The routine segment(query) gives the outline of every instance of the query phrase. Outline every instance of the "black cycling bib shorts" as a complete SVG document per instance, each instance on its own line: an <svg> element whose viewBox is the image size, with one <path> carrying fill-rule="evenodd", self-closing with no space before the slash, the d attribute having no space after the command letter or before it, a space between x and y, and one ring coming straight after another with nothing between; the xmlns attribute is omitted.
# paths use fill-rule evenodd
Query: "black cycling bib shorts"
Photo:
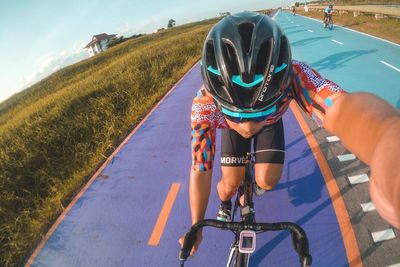
<svg viewBox="0 0 400 267"><path fill-rule="evenodd" d="M282 120L281 118L279 121L272 125L267 126L261 129L257 134L250 138L245 138L235 131L231 129L222 129L221 142L221 166L245 166L245 159L247 152L251 152L252 139L253 141L253 146L255 154L255 163L270 163L283 164L284 162L285 149L284 130Z"/></svg>

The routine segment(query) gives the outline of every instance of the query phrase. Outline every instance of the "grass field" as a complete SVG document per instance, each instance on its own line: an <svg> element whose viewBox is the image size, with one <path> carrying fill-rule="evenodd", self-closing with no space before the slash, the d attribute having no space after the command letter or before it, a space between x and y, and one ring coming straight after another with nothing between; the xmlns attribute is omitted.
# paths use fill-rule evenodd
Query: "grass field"
<svg viewBox="0 0 400 267"><path fill-rule="evenodd" d="M191 66L199 60L202 43L207 32L217 20L210 20L181 26L121 43L94 57L61 70L8 100L0 104L0 266L21 266L55 219L77 191L120 142L151 108Z"/></svg>
<svg viewBox="0 0 400 267"><path fill-rule="evenodd" d="M333 15L333 20L335 24L356 30L362 32L366 33L400 44L400 19L392 18L386 18L378 20L377 21L373 15L363 15L354 17L352 12L340 15L336 11ZM299 8L297 11L298 14L322 20L323 15L322 11L315 11L305 12Z"/></svg>

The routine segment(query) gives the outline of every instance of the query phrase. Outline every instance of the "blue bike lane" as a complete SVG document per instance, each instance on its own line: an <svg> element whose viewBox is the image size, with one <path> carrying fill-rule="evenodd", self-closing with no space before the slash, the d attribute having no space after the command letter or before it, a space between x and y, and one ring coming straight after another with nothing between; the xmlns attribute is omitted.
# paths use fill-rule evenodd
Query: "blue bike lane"
<svg viewBox="0 0 400 267"><path fill-rule="evenodd" d="M350 92L363 91L375 94L383 98L394 106L400 109L400 92L399 88L400 78L400 45L389 42L341 27L334 25L333 30L324 29L321 21L300 16L294 16L287 12L281 12L276 16L276 20L287 35L291 44L293 57L297 60L303 61L315 69L325 77L338 83L343 88Z"/></svg>
<svg viewBox="0 0 400 267"><path fill-rule="evenodd" d="M188 190L188 179L191 162L190 147L190 111L192 99L201 84L201 75L197 64L127 141L71 208L38 253L33 262L32 266L177 266L179 247L177 239L191 227ZM347 266L352 259L347 259L341 230L323 177L301 129L292 112L288 111L284 117L286 148L285 168L280 182L275 189L255 199L257 222L293 221L301 225L309 236L310 248L315 266ZM257 236L257 250L251 258L251 266L298 266L298 258L292 247L290 237L287 232L269 232ZM226 264L230 246L233 236L231 232L205 228L203 242L198 253L187 262L187 266L222 266ZM206 217L214 219L219 203L216 191L216 184L220 176L219 153L219 146L217 146L217 158L214 170L212 190ZM170 213L165 213L166 202L170 202L169 207ZM162 216L166 227L162 223L155 226ZM352 226L348 220L348 228Z"/></svg>

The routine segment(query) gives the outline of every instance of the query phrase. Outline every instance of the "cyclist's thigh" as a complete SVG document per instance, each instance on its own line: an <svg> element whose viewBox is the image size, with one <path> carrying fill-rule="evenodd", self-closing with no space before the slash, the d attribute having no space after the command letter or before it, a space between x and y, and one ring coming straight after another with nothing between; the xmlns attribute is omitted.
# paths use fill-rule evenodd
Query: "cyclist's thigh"
<svg viewBox="0 0 400 267"><path fill-rule="evenodd" d="M281 174L283 166L285 153L285 148L284 131L282 119L273 125L265 128L255 137L254 144L254 150L256 151L256 155L255 174L257 182L261 187L270 187L274 185L279 181Z"/></svg>
<svg viewBox="0 0 400 267"><path fill-rule="evenodd" d="M270 126L264 128L255 136L254 141L254 149L256 153L256 163L272 163L283 164L284 160L285 148L284 131L282 119L276 123Z"/></svg>
<svg viewBox="0 0 400 267"><path fill-rule="evenodd" d="M230 129L223 129L221 136L221 161L222 179L228 179L234 183L240 183L244 177L245 167L245 157L247 152L250 152L251 146L251 138L247 139L243 137L235 131Z"/></svg>

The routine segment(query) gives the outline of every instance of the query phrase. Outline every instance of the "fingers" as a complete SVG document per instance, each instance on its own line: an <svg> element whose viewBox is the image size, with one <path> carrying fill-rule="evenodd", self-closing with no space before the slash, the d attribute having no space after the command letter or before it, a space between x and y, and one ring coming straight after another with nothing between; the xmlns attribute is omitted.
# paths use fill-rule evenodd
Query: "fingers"
<svg viewBox="0 0 400 267"><path fill-rule="evenodd" d="M191 251L190 256L193 256L197 251L197 247L193 246L193 247Z"/></svg>
<svg viewBox="0 0 400 267"><path fill-rule="evenodd" d="M193 256L197 251L200 244L202 240L202 236L201 232L198 232L198 234L196 242L194 244L190 253L190 256ZM181 237L180 237L178 241L179 245L180 243L181 248L183 247L184 239L185 239L185 235Z"/></svg>
<svg viewBox="0 0 400 267"><path fill-rule="evenodd" d="M190 256L193 256L197 251L201 241L201 239L199 240L197 240L194 245L191 251Z"/></svg>
<svg viewBox="0 0 400 267"><path fill-rule="evenodd" d="M178 241L182 249L183 246L184 238L184 236L180 238L179 239Z"/></svg>

